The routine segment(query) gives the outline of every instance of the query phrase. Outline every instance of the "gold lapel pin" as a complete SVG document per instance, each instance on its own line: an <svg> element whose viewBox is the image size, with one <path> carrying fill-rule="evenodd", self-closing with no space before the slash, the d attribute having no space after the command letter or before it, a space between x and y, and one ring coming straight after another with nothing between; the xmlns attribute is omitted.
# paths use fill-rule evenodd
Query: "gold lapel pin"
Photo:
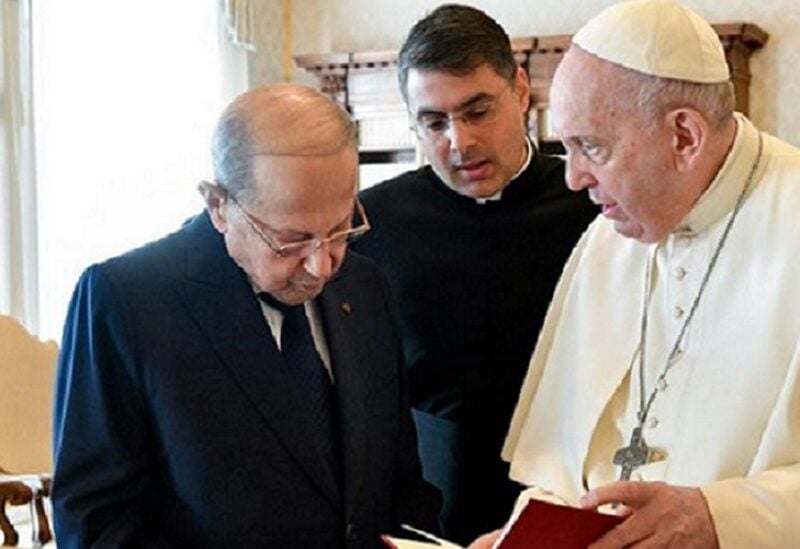
<svg viewBox="0 0 800 549"><path fill-rule="evenodd" d="M353 311L353 309L350 303L346 301L341 303L341 311L346 315L351 315Z"/></svg>

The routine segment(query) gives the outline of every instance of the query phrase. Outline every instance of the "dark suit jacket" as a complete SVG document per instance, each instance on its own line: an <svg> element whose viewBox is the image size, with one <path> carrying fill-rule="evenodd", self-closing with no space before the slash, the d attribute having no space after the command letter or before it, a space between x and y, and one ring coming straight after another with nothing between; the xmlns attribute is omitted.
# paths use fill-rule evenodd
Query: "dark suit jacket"
<svg viewBox="0 0 800 549"><path fill-rule="evenodd" d="M204 212L174 235L87 270L78 284L70 306L58 366L55 409L55 465L52 497L58 546L174 546L379 547L378 534L393 529L401 519L432 527L438 501L421 479L398 344L388 315L383 281L368 261L349 253L337 277L328 284L318 301L335 374L345 480L343 494L320 462L292 384L283 371L282 360L248 280L226 253L223 241Z"/></svg>

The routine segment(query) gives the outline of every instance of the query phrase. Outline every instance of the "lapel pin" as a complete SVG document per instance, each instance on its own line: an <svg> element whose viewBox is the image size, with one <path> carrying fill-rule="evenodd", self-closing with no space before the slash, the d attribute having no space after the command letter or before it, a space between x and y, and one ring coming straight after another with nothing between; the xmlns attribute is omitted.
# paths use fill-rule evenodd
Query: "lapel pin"
<svg viewBox="0 0 800 549"><path fill-rule="evenodd" d="M352 314L353 310L352 305L348 302L346 301L341 303L341 310L344 314L348 316Z"/></svg>

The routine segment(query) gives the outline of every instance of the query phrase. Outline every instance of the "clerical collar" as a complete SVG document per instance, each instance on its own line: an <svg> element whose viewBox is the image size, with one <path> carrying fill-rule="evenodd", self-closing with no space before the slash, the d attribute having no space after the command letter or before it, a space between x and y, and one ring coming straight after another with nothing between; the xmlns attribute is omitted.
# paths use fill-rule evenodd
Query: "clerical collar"
<svg viewBox="0 0 800 549"><path fill-rule="evenodd" d="M732 210L745 183L749 172L758 153L759 132L744 115L736 112L735 117L737 127L734 142L723 164L712 182L683 221L675 229L674 234L679 235L694 234L702 231L727 215ZM756 174L755 180L759 179Z"/></svg>
<svg viewBox="0 0 800 549"><path fill-rule="evenodd" d="M533 157L533 146L529 138L526 138L526 155L525 160L520 168L507 183L507 184L516 179L528 168ZM507 185L493 195L485 198L475 198L476 204L485 204L491 201L499 201L502 197L503 191ZM449 182L442 178L440 178L445 184L449 188L457 192L458 192Z"/></svg>

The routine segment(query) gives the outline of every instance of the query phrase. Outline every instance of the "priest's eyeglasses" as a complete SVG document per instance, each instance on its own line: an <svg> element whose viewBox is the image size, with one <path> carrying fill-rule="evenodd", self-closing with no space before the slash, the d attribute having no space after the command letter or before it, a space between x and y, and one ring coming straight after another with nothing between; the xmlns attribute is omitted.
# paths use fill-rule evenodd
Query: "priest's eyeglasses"
<svg viewBox="0 0 800 549"><path fill-rule="evenodd" d="M511 89L510 82L495 96L482 94L470 99L458 109L456 113L449 113L430 111L426 110L418 113L416 121L412 123L411 128L421 138L427 138L433 140L437 140L450 130L457 121L461 121L465 126L479 127L487 125L495 121L499 110L500 100L507 90Z"/></svg>
<svg viewBox="0 0 800 549"><path fill-rule="evenodd" d="M229 193L228 197L230 201L239 211L250 228L273 252L277 256L281 258L300 257L304 258L312 255L326 244L332 247L341 247L355 240L370 230L371 226L362 204L356 196L355 203L355 210L359 224L352 228L336 232L325 238L312 238L284 244L278 244L263 231L258 224L268 228L268 225L248 212Z"/></svg>

